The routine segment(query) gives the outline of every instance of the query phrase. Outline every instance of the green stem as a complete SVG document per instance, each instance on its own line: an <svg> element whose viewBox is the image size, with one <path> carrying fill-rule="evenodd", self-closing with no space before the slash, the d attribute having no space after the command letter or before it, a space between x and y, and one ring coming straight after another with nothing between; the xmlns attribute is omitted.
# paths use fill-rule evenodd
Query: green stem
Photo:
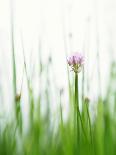
<svg viewBox="0 0 116 155"><path fill-rule="evenodd" d="M89 123L90 130L91 142L92 140L92 130L91 125L91 121L89 113L89 111L87 103L86 104L87 108L87 112Z"/></svg>
<svg viewBox="0 0 116 155"><path fill-rule="evenodd" d="M74 109L75 107L74 112L75 113L74 116L75 117L74 120L75 122L73 123L76 123L77 127L77 139L79 140L80 131L79 130L79 115L78 111L79 103L79 97L78 84L78 75L79 74L75 73L75 104Z"/></svg>
<svg viewBox="0 0 116 155"><path fill-rule="evenodd" d="M60 90L60 113L61 125L63 128L63 121L62 108L62 101L61 100L62 94Z"/></svg>
<svg viewBox="0 0 116 155"><path fill-rule="evenodd" d="M84 136L85 136L85 137L87 141L87 137L86 132L84 128L83 122L81 116L81 114L78 107L78 112L81 124Z"/></svg>
<svg viewBox="0 0 116 155"><path fill-rule="evenodd" d="M79 108L79 95L78 82L78 75L79 74L75 73L75 106L77 110L76 112L77 120L77 134L78 140L80 135L79 123L81 123L81 128L82 126L83 133L87 141L87 139L86 132L84 128L83 122L81 116L81 114Z"/></svg>
<svg viewBox="0 0 116 155"><path fill-rule="evenodd" d="M87 101L85 102L86 106L87 112L89 124L90 132L91 144L91 146L93 146L93 142L92 131L91 121L89 111L88 106L89 102Z"/></svg>

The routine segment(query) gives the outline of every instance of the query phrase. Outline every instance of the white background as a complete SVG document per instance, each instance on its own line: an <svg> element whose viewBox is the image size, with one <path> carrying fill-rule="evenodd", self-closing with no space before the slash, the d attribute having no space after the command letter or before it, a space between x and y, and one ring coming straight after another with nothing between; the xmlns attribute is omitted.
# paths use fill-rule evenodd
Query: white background
<svg viewBox="0 0 116 155"><path fill-rule="evenodd" d="M42 60L45 65L50 52L52 55L54 72L56 78L55 78L58 88L67 88L66 56L66 51L68 55L72 52L80 51L84 53L85 57L85 66L86 78L90 81L89 83L90 91L85 90L85 94L93 100L97 97L99 90L97 66L97 51L99 51L100 59L100 63L101 85L103 97L107 86L110 68L109 67L112 60L116 61L116 47L115 43L116 39L116 0L16 0L12 1L8 0L0 0L0 82L1 100L2 107L10 109L11 105L12 97L12 66L11 35L11 5L13 9L14 38L17 73L17 93L19 93L21 85L21 81L23 74L23 59L22 44L21 39L22 37L24 48L25 54L28 73L29 77L33 76L33 85L35 97L37 96L39 91L38 76L38 48L41 42L41 46ZM23 91L26 92L26 85L24 80ZM81 79L81 72L80 77Z"/></svg>

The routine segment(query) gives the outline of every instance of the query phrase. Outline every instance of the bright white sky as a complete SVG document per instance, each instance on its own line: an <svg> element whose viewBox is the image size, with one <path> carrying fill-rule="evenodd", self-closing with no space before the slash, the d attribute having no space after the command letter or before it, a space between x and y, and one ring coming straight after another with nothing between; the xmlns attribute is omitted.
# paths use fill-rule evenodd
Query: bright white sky
<svg viewBox="0 0 116 155"><path fill-rule="evenodd" d="M82 51L85 55L86 61L85 68L87 75L86 75L90 82L90 92L86 91L86 95L89 95L92 99L96 98L99 87L98 89L97 60L96 53L98 49L97 38L98 36L99 40L100 62L101 73L102 87L103 95L107 82L107 78L109 69L109 65L112 58L116 61L116 47L115 43L116 39L116 1L114 0L0 0L0 85L3 96L4 102L9 104L9 100L11 99L12 77L11 60L11 37L10 32L11 28L10 11L11 1L13 5L14 19L14 28L15 50L16 58L17 72L18 92L20 90L22 74L23 72L23 61L21 39L21 35L24 43L24 48L25 52L28 71L29 77L33 72L34 80L33 84L35 91L35 96L39 90L36 88L37 84L38 76L37 72L38 56L38 52L39 40L41 40L42 54L42 59L44 63L45 63L50 52L53 58L54 70L56 78L57 88L66 87L67 83L66 64L65 52L67 51L68 53L78 51ZM69 34L72 34L72 39L69 38Z"/></svg>

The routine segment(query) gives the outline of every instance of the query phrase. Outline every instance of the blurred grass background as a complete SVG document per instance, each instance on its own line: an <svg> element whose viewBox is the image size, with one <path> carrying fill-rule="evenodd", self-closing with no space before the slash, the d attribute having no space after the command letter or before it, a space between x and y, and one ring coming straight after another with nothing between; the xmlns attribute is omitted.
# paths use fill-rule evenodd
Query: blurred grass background
<svg viewBox="0 0 116 155"><path fill-rule="evenodd" d="M115 31L113 27L110 27L113 23L110 18L111 23L104 27L106 21L103 10L104 2L100 3L99 1L90 2L89 4L83 0L83 2L68 1L67 4L65 1L61 2L51 0L50 3L46 1L38 3L42 5L36 7L37 1L26 3L28 2L21 3L18 1L6 1L3 3L3 7L8 8L9 14L4 20L10 23L7 27L1 24L4 28L3 35L4 37L5 32L7 37L3 40L3 45L0 50L1 57L0 72L1 70L0 95L1 106L0 115L0 155L5 155L9 154L14 155L73 155L87 155L115 155L116 139L115 130L116 132L116 112L116 85L115 87L116 71L115 46L112 45L115 41ZM80 131L78 137L75 130L74 113L75 113L74 106L75 98L74 85L74 73L70 71L67 65L66 58L69 54L76 50L81 50L84 54L86 59L84 69L79 75L79 97L81 117L83 124L79 124ZM29 5L25 11L23 7L27 4ZM36 19L40 24L35 23ZM31 6L36 9L31 10ZM109 4L113 5L113 1ZM25 19L27 23L25 27ZM111 17L114 17L112 12ZM21 13L21 6L23 11ZM2 13L6 11L1 10ZM29 16L26 15L30 12ZM106 6L108 6L108 0ZM33 22L31 26L29 24Z"/></svg>

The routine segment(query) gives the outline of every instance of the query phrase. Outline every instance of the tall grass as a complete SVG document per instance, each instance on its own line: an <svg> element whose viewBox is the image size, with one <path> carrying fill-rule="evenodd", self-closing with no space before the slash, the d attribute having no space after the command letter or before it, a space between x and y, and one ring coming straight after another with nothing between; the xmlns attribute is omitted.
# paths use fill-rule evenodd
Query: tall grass
<svg viewBox="0 0 116 155"><path fill-rule="evenodd" d="M72 155L76 154L83 155L87 154L90 155L115 155L116 141L115 132L116 128L115 109L113 115L110 108L110 104L114 101L114 109L116 105L115 101L116 95L110 87L111 83L116 79L115 62L111 67L111 71L109 87L107 91L107 95L104 100L98 99L95 104L97 104L97 115L94 119L94 121L91 120L89 109L91 101L87 98L84 97L82 113L79 108L78 98L82 98L78 93L78 78L76 74L75 79L75 86L72 86L75 94L73 98L72 103L74 110L71 111L70 115L67 120L63 120L62 100L63 94L63 90L59 90L59 95L60 101L57 115L60 111L60 117L57 121L57 129L55 129L55 125L51 123L51 119L52 115L49 115L48 110L46 110L46 114L42 115L41 112L41 108L40 104L42 104L41 98L40 96L37 103L34 102L32 93L33 91L28 86L29 95L30 99L29 101L30 111L29 124L30 126L26 133L23 132L24 128L23 127L22 121L20 121L20 125L15 126L13 120L9 122L7 121L4 125L4 127L1 127L0 134L0 154L3 155L12 154L16 155L20 154L29 155L45 155L43 154L50 155ZM49 102L49 97L51 92L46 89L45 93L46 93L44 100L47 105ZM38 104L39 109L36 112L32 108L32 104ZM16 101L20 105L20 100L17 96ZM22 132L20 132L20 126L22 126ZM74 120L69 118L74 116ZM46 88L50 88L50 84L49 87L47 85ZM111 96L115 99L111 100ZM14 118L18 121L18 117ZM36 114L33 118L35 112ZM21 111L20 114L21 116Z"/></svg>

